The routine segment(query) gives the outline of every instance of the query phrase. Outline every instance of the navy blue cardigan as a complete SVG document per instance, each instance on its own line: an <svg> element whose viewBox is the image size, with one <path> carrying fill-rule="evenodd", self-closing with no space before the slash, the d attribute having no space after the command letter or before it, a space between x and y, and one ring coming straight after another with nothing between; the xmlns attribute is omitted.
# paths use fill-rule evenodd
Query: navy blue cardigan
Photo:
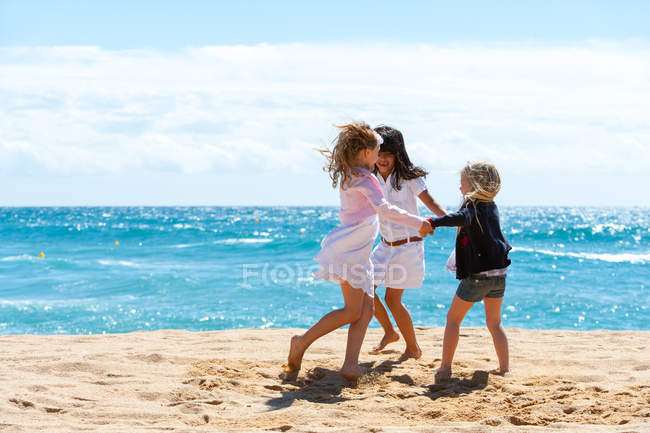
<svg viewBox="0 0 650 433"><path fill-rule="evenodd" d="M465 201L459 211L439 217L430 218L429 221L433 227L445 226L452 227L460 227L456 240L456 279L466 279L469 275L493 269L501 269L510 265L511 261L508 257L508 253L512 248L501 232L498 208L494 202L475 202L475 206L469 201ZM480 227L476 217L477 215L480 222Z"/></svg>

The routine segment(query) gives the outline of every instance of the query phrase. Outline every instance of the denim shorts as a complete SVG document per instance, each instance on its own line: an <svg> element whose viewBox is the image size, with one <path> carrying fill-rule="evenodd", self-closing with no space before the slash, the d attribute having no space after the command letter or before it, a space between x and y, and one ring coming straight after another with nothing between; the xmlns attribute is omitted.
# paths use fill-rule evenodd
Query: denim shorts
<svg viewBox="0 0 650 433"><path fill-rule="evenodd" d="M484 275L474 274L466 278L462 279L455 294L463 300L467 302L480 302L484 297L493 298L500 298L504 296L505 288L505 282L506 276L493 276L489 277Z"/></svg>

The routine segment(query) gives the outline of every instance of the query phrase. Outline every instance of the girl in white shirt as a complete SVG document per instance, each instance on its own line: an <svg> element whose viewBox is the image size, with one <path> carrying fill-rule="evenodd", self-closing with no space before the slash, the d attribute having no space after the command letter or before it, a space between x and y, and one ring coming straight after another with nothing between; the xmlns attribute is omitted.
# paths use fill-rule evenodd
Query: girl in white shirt
<svg viewBox="0 0 650 433"><path fill-rule="evenodd" d="M399 359L420 358L421 352L415 336L415 332L410 314L401 301L405 289L421 287L424 277L425 264L422 238L415 229L395 224L380 216L379 227L381 239L370 256L374 267L374 288L383 283L386 288L385 300L406 343L406 349ZM383 139L374 171L388 202L418 216L418 199L437 216L446 214L445 209L435 201L428 191L423 178L428 174L425 170L412 164L406 151L403 137L400 131L388 126L381 126L374 129ZM375 316L384 330L384 335L379 344L372 349L377 352L383 350L385 346L400 339L380 298L374 296Z"/></svg>
<svg viewBox="0 0 650 433"><path fill-rule="evenodd" d="M431 227L426 220L389 204L385 199L378 181L371 172L377 160L382 138L365 123L356 123L341 126L334 149L321 151L329 160L324 170L329 172L333 187L340 185L341 210L340 215L341 226L329 232L322 241L320 252L313 258L321 265L314 277L340 283L345 304L344 308L329 312L303 334L292 336L286 371L300 371L302 358L308 347L319 338L345 325L350 324L345 359L340 373L347 379L355 379L362 375L358 362L359 352L369 323L373 315L373 267L370 258L372 247L377 235L378 227L377 217L410 227L423 236L432 233Z"/></svg>

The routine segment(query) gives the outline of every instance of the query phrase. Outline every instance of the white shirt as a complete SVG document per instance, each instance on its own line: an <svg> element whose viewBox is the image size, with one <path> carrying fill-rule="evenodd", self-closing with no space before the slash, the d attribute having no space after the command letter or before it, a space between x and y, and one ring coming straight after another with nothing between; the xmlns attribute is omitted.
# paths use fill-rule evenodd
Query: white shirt
<svg viewBox="0 0 650 433"><path fill-rule="evenodd" d="M341 209L339 216L343 225L349 226L358 224L369 216L378 214L380 221L389 221L399 227L409 226L411 231L418 237L418 230L426 219L420 217L415 206L415 212L409 213L404 210L390 204L385 198L377 178L369 171L363 168L356 167L359 176L353 176L344 189L340 189Z"/></svg>
<svg viewBox="0 0 650 433"><path fill-rule="evenodd" d="M375 175L378 180L387 201L391 204L406 211L411 214L419 216L418 207L418 197L427 187L422 177L409 180L401 179L401 189L397 190L392 187L392 180L393 174L392 172L384 182L382 175L378 173ZM386 241L393 242L412 237L420 237L418 230L400 225L381 217L380 214L379 225L380 234Z"/></svg>

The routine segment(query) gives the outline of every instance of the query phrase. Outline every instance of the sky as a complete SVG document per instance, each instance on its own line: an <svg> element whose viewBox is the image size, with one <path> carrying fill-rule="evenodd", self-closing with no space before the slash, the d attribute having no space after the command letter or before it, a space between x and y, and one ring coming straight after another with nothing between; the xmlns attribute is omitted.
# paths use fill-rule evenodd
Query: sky
<svg viewBox="0 0 650 433"><path fill-rule="evenodd" d="M503 186L497 202L508 205L650 205L650 122L650 2L634 1L370 2L158 2L0 1L0 182L4 185L0 205L337 205L338 195L321 169L324 161L314 149L329 146L336 135L335 124L363 120L374 126L384 123L402 130L411 159L428 170L427 184L433 196L446 205L459 204L458 172L468 160L489 159L500 169Z"/></svg>

